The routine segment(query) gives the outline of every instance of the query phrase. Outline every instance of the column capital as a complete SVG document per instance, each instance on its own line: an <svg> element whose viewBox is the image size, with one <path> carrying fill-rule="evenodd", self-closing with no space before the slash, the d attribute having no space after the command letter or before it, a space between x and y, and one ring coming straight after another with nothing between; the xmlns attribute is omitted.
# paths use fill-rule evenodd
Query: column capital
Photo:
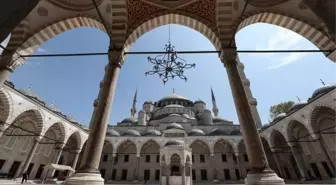
<svg viewBox="0 0 336 185"><path fill-rule="evenodd" d="M76 149L75 152L76 154L80 154L81 150L82 149Z"/></svg>
<svg viewBox="0 0 336 185"><path fill-rule="evenodd" d="M36 142L40 142L43 138L42 136L38 136L34 138Z"/></svg>
<svg viewBox="0 0 336 185"><path fill-rule="evenodd" d="M63 149L65 146L65 144L63 143L61 144L56 144L55 149L59 150L63 150Z"/></svg>
<svg viewBox="0 0 336 185"><path fill-rule="evenodd" d="M237 59L237 48L229 48L227 49L222 49L220 53L220 59L226 68L227 66L227 64L232 64L237 65L237 63L238 63L236 59Z"/></svg>
<svg viewBox="0 0 336 185"><path fill-rule="evenodd" d="M121 67L123 63L122 62L123 58L122 54L123 56L123 48L117 47L116 45L112 44L111 44L109 49L108 52L108 56L109 62L108 66L115 67Z"/></svg>

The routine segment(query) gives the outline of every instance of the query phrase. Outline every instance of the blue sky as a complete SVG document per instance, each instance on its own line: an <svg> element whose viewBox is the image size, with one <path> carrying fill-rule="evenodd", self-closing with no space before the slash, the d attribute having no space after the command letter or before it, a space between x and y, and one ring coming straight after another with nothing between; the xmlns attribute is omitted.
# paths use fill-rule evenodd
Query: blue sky
<svg viewBox="0 0 336 185"><path fill-rule="evenodd" d="M145 76L144 73L153 67L147 62L147 55L129 55L121 71L111 113L110 124L114 124L129 116L135 89L138 88L138 102L137 106L138 112L142 107L142 103L147 100L156 101L171 93L174 87L177 93L194 100L201 99L207 103L207 107L211 109L210 85L214 90L220 115L239 124L225 68L220 62L217 54L194 54L192 55L179 55L190 63L196 63L196 68L188 70L184 74L189 78L187 83L181 80L173 80L164 85L158 76ZM54 102L64 113L75 116L80 123L89 124L93 109L93 101L97 96L99 88L99 83L102 79L104 74L104 67L107 63L107 56L85 56L87 57L30 58L27 63L14 71L10 78L17 88L26 88L30 86L45 102L50 103ZM267 123L268 119L270 106L288 100L297 101L296 95L304 100L311 96L312 92L321 85L320 78L327 83L335 83L335 64L320 53L287 53L273 54L239 54L240 60L245 64L245 72L251 83L252 93L258 101L258 109L263 123ZM237 33L236 38L238 49L318 49L304 38L293 32L276 26L265 24L255 24L247 27ZM107 52L109 41L107 35L101 31L90 28L78 28L61 34L43 44L36 52L48 54L55 53L98 52ZM171 25L171 39L177 50L214 50L213 45L201 34L189 28L178 25ZM143 35L133 46L131 51L162 51L168 39L168 26L162 26Z"/></svg>

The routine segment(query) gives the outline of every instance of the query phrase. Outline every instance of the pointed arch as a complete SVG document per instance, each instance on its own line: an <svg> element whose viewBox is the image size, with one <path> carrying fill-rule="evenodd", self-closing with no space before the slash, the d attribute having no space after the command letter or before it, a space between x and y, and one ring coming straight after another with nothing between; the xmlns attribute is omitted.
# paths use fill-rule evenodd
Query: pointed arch
<svg viewBox="0 0 336 185"><path fill-rule="evenodd" d="M329 37L327 33L316 28L315 26L290 16L277 13L269 12L258 12L247 17L242 21L237 24L237 28L236 33L243 28L249 25L257 23L267 23L282 27L297 33L313 43L315 46L321 50L330 50L334 53L324 52L324 54L331 60L336 62L335 48L336 48L335 42Z"/></svg>
<svg viewBox="0 0 336 185"><path fill-rule="evenodd" d="M72 133L71 134L67 139L65 143L67 143L70 139L74 139L74 140L76 143L76 148L75 148L76 150L80 149L82 145L81 136L80 132L78 131L76 131Z"/></svg>
<svg viewBox="0 0 336 185"><path fill-rule="evenodd" d="M177 24L185 26L195 30L199 32L209 39L209 40L214 46L217 50L220 50L221 46L220 41L218 38L216 31L215 31L206 24L202 22L188 16L175 13L177 14L169 14L159 15L145 22L138 26L133 30L131 30L126 40L125 47L124 51L127 52L131 47L134 42L139 38L146 33L160 26L166 25L169 24Z"/></svg>
<svg viewBox="0 0 336 185"><path fill-rule="evenodd" d="M317 105L313 106L310 112L309 117L309 125L312 129L314 133L319 133L320 131L320 127L319 122L322 120L319 120L323 118L326 119L335 120L336 118L336 111L335 107L331 107L323 104L315 104Z"/></svg>
<svg viewBox="0 0 336 185"><path fill-rule="evenodd" d="M189 146L189 148L191 148L193 153L198 151L193 148L197 146L196 145L201 147L201 150L205 151L203 152L208 152L209 155L211 152L209 145L204 141L200 139L197 139L193 141Z"/></svg>
<svg viewBox="0 0 336 185"><path fill-rule="evenodd" d="M79 16L62 19L52 23L46 25L42 28L34 33L27 33L26 29L29 25L21 25L17 30L11 33L11 38L6 48L11 51L17 51L17 52L12 59L17 59L10 67L13 69L20 66L24 64L26 60L24 58L20 58L18 54L23 55L29 55L33 54L35 50L39 48L42 44L57 35L72 29L82 27L91 27L96 28L101 31L106 33L104 26L96 17L85 16Z"/></svg>
<svg viewBox="0 0 336 185"><path fill-rule="evenodd" d="M0 90L0 124L3 124L7 123L8 118L12 115L14 106L12 98L8 92L8 91L3 88L1 89Z"/></svg>
<svg viewBox="0 0 336 185"><path fill-rule="evenodd" d="M148 148L146 147L149 147L154 146L154 150L157 150L158 154L161 147L159 143L160 142L158 142L154 139L149 139L143 143L139 148L140 148L140 154L144 152L142 151Z"/></svg>
<svg viewBox="0 0 336 185"><path fill-rule="evenodd" d="M59 121L52 123L49 127L45 128L45 129L41 134L42 136L46 136L49 131L51 131L55 132L56 136L56 140L61 143L67 143L65 142L66 138L66 131L65 124L63 122Z"/></svg>

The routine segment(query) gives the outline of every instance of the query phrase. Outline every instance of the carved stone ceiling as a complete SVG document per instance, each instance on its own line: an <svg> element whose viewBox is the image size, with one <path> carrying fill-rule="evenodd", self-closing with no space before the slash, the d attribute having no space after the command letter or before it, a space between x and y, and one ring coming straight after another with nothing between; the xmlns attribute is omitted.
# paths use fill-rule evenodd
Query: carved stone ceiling
<svg viewBox="0 0 336 185"><path fill-rule="evenodd" d="M134 28L142 23L151 19L157 16L163 15L167 13L177 13L185 15L195 19L205 20L209 24L215 25L216 19L216 0L196 0L198 1L192 0L128 0L128 26Z"/></svg>
<svg viewBox="0 0 336 185"><path fill-rule="evenodd" d="M93 4L92 0L48 0L50 3L58 7L62 8L66 10L75 11L85 11L90 10L94 8L94 4ZM95 0L98 6L104 1L102 0Z"/></svg>

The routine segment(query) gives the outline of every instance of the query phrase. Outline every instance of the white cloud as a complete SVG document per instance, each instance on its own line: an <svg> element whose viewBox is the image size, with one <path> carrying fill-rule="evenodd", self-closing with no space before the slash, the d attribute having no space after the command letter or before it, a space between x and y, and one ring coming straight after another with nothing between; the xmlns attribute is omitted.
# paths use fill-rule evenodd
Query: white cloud
<svg viewBox="0 0 336 185"><path fill-rule="evenodd" d="M44 53L48 51L44 49L40 47L40 48L37 49L37 52Z"/></svg>
<svg viewBox="0 0 336 185"><path fill-rule="evenodd" d="M273 65L268 66L267 69L271 70L272 69L276 69L290 64L299 60L300 59L301 59L307 55L308 54L310 53L292 53L288 55L282 58L281 57L281 62L279 64Z"/></svg>

